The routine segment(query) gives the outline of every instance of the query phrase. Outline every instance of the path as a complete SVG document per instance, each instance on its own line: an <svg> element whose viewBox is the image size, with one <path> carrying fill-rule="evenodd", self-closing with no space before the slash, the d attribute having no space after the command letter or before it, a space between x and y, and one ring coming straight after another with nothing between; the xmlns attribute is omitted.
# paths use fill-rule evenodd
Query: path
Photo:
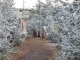
<svg viewBox="0 0 80 60"><path fill-rule="evenodd" d="M57 48L55 46L51 47L47 44L46 43L45 41L47 40L38 39L40 38L27 37L25 42L22 43L18 48L18 49L16 53L10 53L10 56L11 60L56 60L56 56Z"/></svg>

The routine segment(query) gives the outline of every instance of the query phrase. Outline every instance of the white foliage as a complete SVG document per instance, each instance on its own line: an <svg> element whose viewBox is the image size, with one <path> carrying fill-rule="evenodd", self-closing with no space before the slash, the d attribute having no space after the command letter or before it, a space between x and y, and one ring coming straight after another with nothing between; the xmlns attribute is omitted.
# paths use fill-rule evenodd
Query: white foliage
<svg viewBox="0 0 80 60"><path fill-rule="evenodd" d="M20 37L19 32L20 32L19 28L19 24L20 24L16 17L16 13L14 12L13 5L13 0L0 0L0 48L5 48L7 50L11 48L9 47L11 47L16 44L12 42L15 42L16 40L19 41Z"/></svg>
<svg viewBox="0 0 80 60"><path fill-rule="evenodd" d="M53 40L58 40L59 45L61 46L63 51L62 52L62 56L63 58L61 59L66 60L80 60L79 56L80 56L80 35L79 31L80 33L80 1L78 0L76 0L72 3L66 3L67 1L68 0L64 1L60 0L56 0L55 4L54 2L51 2L49 5L48 3L42 7L39 11L40 11L40 12L39 16L37 13L36 18L33 14L33 16L29 22L29 26L33 28L37 27L38 28L39 28L38 25L41 26L45 25L45 26L49 27L47 29L48 37L49 37ZM43 23L43 25L41 24L37 24L39 23ZM40 20L39 18L40 16ZM60 40L62 41L59 41Z"/></svg>

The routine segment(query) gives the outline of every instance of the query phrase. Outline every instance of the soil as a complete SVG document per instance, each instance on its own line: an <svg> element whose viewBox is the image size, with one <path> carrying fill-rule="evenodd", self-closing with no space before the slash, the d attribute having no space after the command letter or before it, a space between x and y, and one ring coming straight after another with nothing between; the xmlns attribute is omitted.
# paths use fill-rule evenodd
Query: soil
<svg viewBox="0 0 80 60"><path fill-rule="evenodd" d="M44 41L47 41L39 38L27 37L25 41L18 47L17 51L9 54L10 60L56 60L56 52L59 50L55 47L57 46L54 46L52 47L45 43L47 42Z"/></svg>

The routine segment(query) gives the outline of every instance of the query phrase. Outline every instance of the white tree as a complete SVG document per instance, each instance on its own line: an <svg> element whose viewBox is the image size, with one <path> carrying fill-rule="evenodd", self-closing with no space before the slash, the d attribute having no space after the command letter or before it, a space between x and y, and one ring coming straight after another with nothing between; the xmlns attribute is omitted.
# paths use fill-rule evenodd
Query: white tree
<svg viewBox="0 0 80 60"><path fill-rule="evenodd" d="M20 38L22 38L19 33L21 32L19 29L19 22L16 17L16 13L14 12L13 5L13 0L0 0L0 48L2 53L2 50L9 51L9 49L16 45L20 43L19 40L20 42ZM4 50L4 48L5 48L5 49Z"/></svg>
<svg viewBox="0 0 80 60"><path fill-rule="evenodd" d="M34 27L35 25L35 27L38 26L38 25L37 23L40 22L44 24L46 26L48 26L47 32L48 34L48 38L52 40L54 42L55 39L62 48L62 51L63 49L61 56L62 54L62 60L80 60L79 56L80 56L80 35L79 30L80 32L80 20L79 22L80 18L80 2L79 0L75 0L72 4L70 1L71 0L65 1L67 0L54 0L54 2L50 2L49 0L49 3L45 4L41 7L40 7L39 11L40 13L39 15L37 14L38 15L36 16L41 16L40 19L41 20L37 19L39 17L35 17L33 14L32 20L29 21L33 23L29 23L29 26L33 26ZM42 16L43 19L41 19ZM34 23L34 26L32 24ZM43 26L41 25L39 25L39 26Z"/></svg>

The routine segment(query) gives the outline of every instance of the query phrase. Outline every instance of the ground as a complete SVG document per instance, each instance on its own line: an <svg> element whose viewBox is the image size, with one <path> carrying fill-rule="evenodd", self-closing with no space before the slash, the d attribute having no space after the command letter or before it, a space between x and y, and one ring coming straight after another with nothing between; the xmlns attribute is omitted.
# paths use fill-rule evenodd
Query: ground
<svg viewBox="0 0 80 60"><path fill-rule="evenodd" d="M41 39L39 38L27 37L25 41L20 45L14 53L10 53L9 56L11 60L57 60L56 56L56 52L59 50L55 47L57 46L49 46L46 41L46 40Z"/></svg>

